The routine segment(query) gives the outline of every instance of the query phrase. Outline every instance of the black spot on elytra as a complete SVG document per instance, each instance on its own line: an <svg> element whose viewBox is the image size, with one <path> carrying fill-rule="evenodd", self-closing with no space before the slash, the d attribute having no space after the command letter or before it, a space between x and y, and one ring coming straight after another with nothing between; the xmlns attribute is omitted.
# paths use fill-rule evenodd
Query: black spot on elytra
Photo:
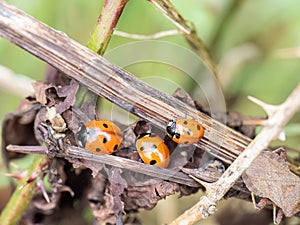
<svg viewBox="0 0 300 225"><path fill-rule="evenodd" d="M115 152L118 148L118 145L116 144L113 149Z"/></svg>
<svg viewBox="0 0 300 225"><path fill-rule="evenodd" d="M187 133L190 137L192 134L193 133L189 130L188 129Z"/></svg>
<svg viewBox="0 0 300 225"><path fill-rule="evenodd" d="M188 123L188 121L186 120L182 123L185 125L189 124Z"/></svg>
<svg viewBox="0 0 300 225"><path fill-rule="evenodd" d="M152 165L154 165L158 162L155 160L151 160L149 164Z"/></svg>
<svg viewBox="0 0 300 225"><path fill-rule="evenodd" d="M105 123L103 123L103 127L106 128L108 128L108 125Z"/></svg>
<svg viewBox="0 0 300 225"><path fill-rule="evenodd" d="M101 152L101 149L100 148L96 148L96 152Z"/></svg>
<svg viewBox="0 0 300 225"><path fill-rule="evenodd" d="M189 142L187 141L185 141L184 144L189 144Z"/></svg>
<svg viewBox="0 0 300 225"><path fill-rule="evenodd" d="M143 151L144 149L143 145L141 148L140 146L140 151Z"/></svg>
<svg viewBox="0 0 300 225"><path fill-rule="evenodd" d="M201 128L199 124L197 124L197 130L200 130Z"/></svg>
<svg viewBox="0 0 300 225"><path fill-rule="evenodd" d="M150 147L153 149L157 149L157 145L154 144Z"/></svg>
<svg viewBox="0 0 300 225"><path fill-rule="evenodd" d="M174 137L177 139L181 138L180 137L180 134L179 133L175 133Z"/></svg>
<svg viewBox="0 0 300 225"><path fill-rule="evenodd" d="M105 136L103 139L103 140L104 145L107 141L107 138Z"/></svg>

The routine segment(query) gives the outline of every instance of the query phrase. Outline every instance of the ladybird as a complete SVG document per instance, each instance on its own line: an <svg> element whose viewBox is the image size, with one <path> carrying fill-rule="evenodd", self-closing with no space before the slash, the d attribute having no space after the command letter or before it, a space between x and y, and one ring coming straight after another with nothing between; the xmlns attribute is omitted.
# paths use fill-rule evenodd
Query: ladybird
<svg viewBox="0 0 300 225"><path fill-rule="evenodd" d="M86 129L85 145L85 149L95 154L110 154L116 151L121 145L123 138L122 132L118 126L111 122L106 120L90 120L92 121L88 121L85 125Z"/></svg>
<svg viewBox="0 0 300 225"><path fill-rule="evenodd" d="M144 163L164 168L168 166L169 162L169 157L170 153L168 148L164 142L158 135L151 133L147 133L139 135L136 141L136 148L138 152L139 156L140 156Z"/></svg>
<svg viewBox="0 0 300 225"><path fill-rule="evenodd" d="M169 122L166 128L167 132L171 137L173 141L179 144L184 144L189 145L193 144L197 142L203 137L204 133L204 129L202 125L197 121L192 119L178 119L180 120L173 121L173 120Z"/></svg>

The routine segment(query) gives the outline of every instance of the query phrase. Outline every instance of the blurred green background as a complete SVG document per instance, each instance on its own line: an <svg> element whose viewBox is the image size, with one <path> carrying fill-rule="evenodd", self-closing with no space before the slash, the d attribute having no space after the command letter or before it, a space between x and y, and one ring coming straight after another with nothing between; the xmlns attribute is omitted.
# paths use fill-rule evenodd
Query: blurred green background
<svg viewBox="0 0 300 225"><path fill-rule="evenodd" d="M244 115L259 116L266 115L259 107L247 100L247 96L251 95L272 104L281 103L295 87L300 80L300 66L299 59L291 57L283 58L277 53L278 49L300 47L300 1L290 0L247 0L241 1L225 0L221 1L217 0L172 0L174 4L182 15L194 25L199 35L209 47L220 69L220 80L226 102L226 111L237 111ZM26 1L7 1L48 25L67 34L68 36L85 45L89 38L105 0L91 0L87 1L79 0L46 0L40 1L28 0ZM138 34L151 34L161 31L175 29L174 25L170 22L154 7L147 0L130 0L125 9L117 26L117 30ZM151 62L133 64L124 68L154 86L170 94L174 91L176 85L183 88L192 95L197 92L197 87L188 75L183 75L181 70ZM5 40L0 38L0 65L7 67L17 74L22 74L34 80L42 80L46 67L45 63ZM14 111L22 97L14 92L12 87L4 87L0 84L0 101L2 105L0 109L0 119L2 120L5 114ZM287 139L285 143L277 142L273 144L284 144L296 149L300 149L300 118L298 113L286 128L287 134ZM111 50L121 45L136 41L126 38L114 36L111 41L107 50ZM159 40L175 43L185 48L190 49L184 38L180 36L163 37ZM157 211L156 217L151 214L149 224L168 222L163 219L150 221L154 218L163 218L164 213L158 214L165 208ZM148 79L150 75L161 76L166 82ZM104 114L106 105L108 114L111 109L105 102L100 112ZM184 205L180 210L178 206L171 214L175 215L188 206ZM0 187L7 185L7 180L1 175ZM127 52L128 56L139 54L141 52ZM185 204L192 204L189 199ZM197 197L193 197L193 201L197 201ZM0 169L4 169L2 163Z"/></svg>

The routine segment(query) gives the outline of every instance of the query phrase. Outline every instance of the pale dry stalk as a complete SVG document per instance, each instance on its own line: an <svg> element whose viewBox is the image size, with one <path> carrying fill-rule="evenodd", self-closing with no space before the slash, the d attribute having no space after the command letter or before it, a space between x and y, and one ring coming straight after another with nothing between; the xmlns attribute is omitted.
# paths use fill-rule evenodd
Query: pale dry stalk
<svg viewBox="0 0 300 225"><path fill-rule="evenodd" d="M190 225L203 218L207 217L215 212L217 203L223 198L226 193L234 184L237 180L251 164L262 151L267 148L271 141L278 138L284 127L300 107L300 83L290 95L285 102L277 106L277 110L267 114L271 114L266 122L264 127L260 133L256 137L228 168L220 178L219 180L211 184L201 182L206 188L207 192L206 196L201 197L200 201L181 215L169 225Z"/></svg>

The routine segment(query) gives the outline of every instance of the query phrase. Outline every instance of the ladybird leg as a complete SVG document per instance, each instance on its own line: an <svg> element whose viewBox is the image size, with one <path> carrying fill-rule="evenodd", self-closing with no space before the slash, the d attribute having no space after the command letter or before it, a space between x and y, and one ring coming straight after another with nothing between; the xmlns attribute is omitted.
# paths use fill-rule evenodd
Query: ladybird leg
<svg viewBox="0 0 300 225"><path fill-rule="evenodd" d="M42 193L43 196L47 202L48 203L50 203L50 199L48 194L46 190L42 179L40 177L37 179L37 183L36 184L38 188L39 188Z"/></svg>

